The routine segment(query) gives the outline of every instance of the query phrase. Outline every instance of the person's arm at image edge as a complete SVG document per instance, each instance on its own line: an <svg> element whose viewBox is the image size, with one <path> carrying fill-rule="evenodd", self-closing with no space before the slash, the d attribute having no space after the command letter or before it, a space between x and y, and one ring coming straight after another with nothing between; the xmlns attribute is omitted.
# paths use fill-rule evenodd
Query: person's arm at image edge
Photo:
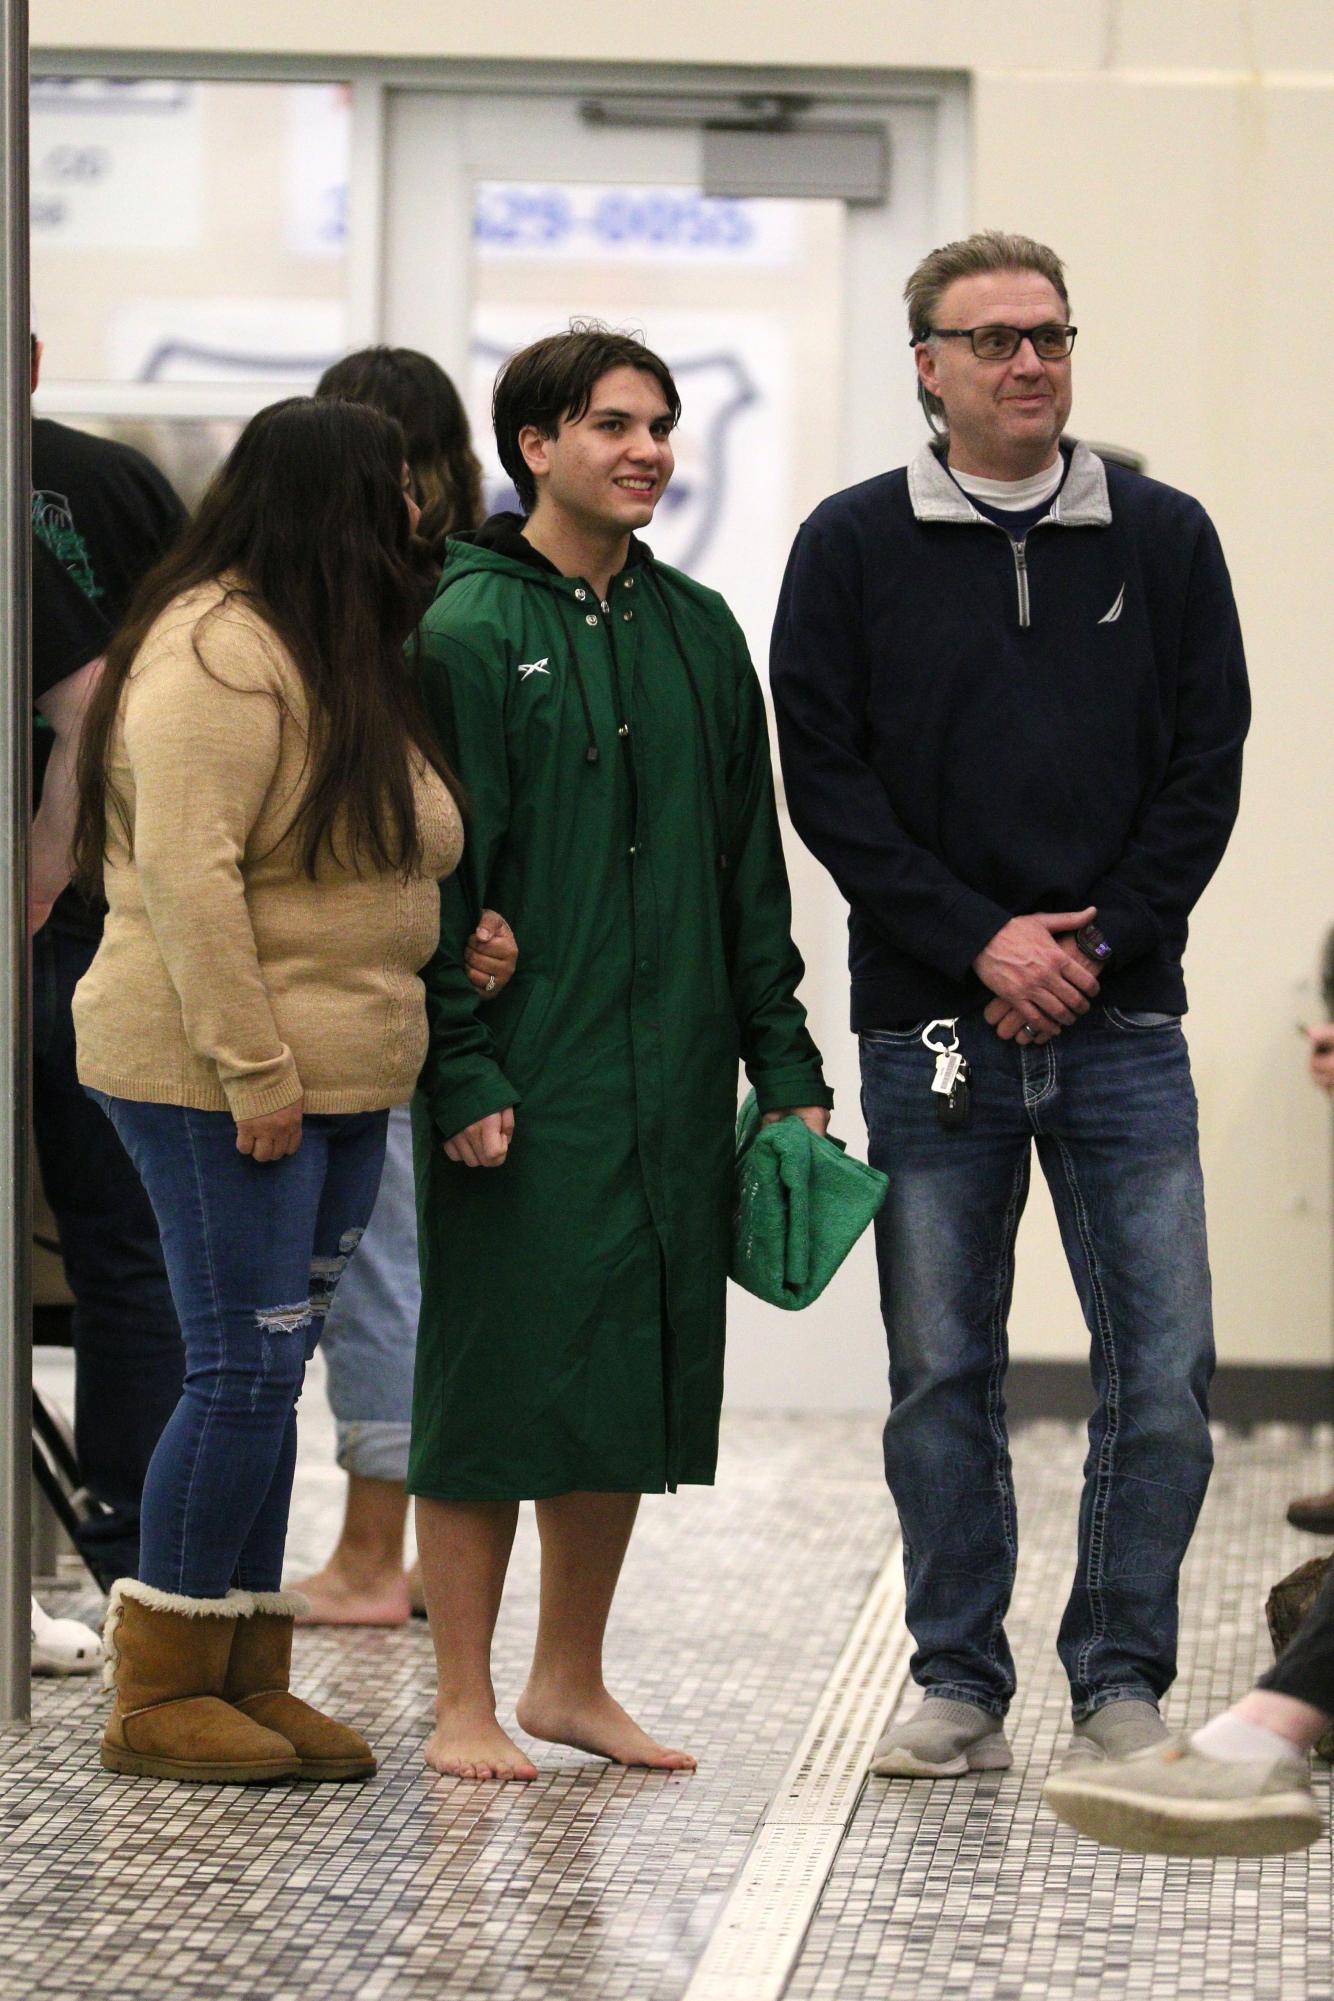
<svg viewBox="0 0 1334 2001"><path fill-rule="evenodd" d="M52 729L54 741L44 772L41 799L31 825L30 930L38 931L70 880L72 844L78 803L77 764L86 706L104 664L100 657L93 659L39 696L35 705Z"/></svg>

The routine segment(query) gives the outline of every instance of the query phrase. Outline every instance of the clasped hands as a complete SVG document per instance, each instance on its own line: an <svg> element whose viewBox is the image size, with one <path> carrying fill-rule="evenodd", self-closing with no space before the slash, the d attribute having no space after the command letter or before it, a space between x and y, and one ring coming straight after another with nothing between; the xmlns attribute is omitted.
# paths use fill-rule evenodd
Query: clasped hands
<svg viewBox="0 0 1334 2001"><path fill-rule="evenodd" d="M1097 974L1076 943L1074 934L1096 916L1094 906L1081 911L1054 913L1041 912L1012 918L973 961L974 970L993 995L983 1014L1002 1040L1020 1039L1028 1046L1041 1046L1089 1011L1100 990Z"/></svg>

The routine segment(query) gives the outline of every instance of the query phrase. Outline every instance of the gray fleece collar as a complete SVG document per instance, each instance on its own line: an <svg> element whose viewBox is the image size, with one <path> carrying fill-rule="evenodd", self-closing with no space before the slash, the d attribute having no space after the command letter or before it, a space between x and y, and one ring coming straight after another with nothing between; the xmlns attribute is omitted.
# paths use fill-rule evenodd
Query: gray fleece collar
<svg viewBox="0 0 1334 2001"><path fill-rule="evenodd" d="M1105 469L1102 461L1083 442L1075 442L1066 479L1052 503L1049 518L1054 524L1069 527L1110 526L1112 516ZM967 525L985 521L949 474L933 446L927 442L907 467L910 500L916 520Z"/></svg>

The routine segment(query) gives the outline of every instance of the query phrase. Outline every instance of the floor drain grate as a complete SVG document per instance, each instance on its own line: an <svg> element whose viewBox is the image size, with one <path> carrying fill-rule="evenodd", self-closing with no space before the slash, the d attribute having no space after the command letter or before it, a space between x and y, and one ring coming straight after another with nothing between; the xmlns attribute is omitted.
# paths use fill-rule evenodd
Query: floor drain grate
<svg viewBox="0 0 1334 2001"><path fill-rule="evenodd" d="M683 2001L778 2001L784 1990L864 1784L869 1755L877 1733L897 1701L907 1674L911 1643L903 1625L904 1592L900 1551L896 1545L877 1577L766 1814L683 1997Z"/></svg>

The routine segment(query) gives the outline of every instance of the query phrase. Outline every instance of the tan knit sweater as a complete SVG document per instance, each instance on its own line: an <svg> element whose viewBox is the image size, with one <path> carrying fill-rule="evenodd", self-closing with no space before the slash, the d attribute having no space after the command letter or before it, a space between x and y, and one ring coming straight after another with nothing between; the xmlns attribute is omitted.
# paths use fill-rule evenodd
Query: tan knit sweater
<svg viewBox="0 0 1334 2001"><path fill-rule="evenodd" d="M404 1103L412 1093L426 1047L424 992L417 974L438 943L438 879L456 866L463 843L459 814L443 782L423 765L414 784L424 859L419 877L353 873L324 857L314 883L301 870L297 841L287 833L305 783L307 699L299 671L269 626L235 599L219 611L224 592L216 584L177 599L153 626L131 669L109 747L109 777L129 810L132 850L112 812L104 882L109 908L102 945L73 997L80 1080L112 1096L258 1116L303 1099L308 1113L356 1112Z"/></svg>

